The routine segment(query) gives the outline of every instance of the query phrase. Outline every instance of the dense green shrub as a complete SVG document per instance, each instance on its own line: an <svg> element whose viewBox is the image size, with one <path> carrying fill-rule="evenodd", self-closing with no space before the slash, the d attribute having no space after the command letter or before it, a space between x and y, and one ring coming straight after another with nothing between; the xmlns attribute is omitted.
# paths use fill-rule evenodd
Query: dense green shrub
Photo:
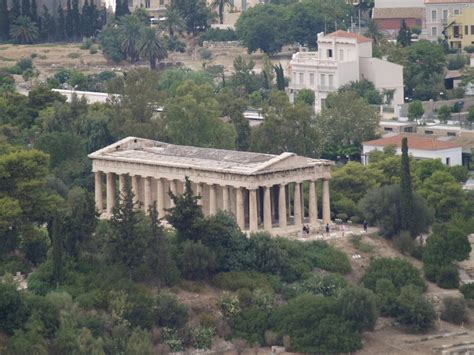
<svg viewBox="0 0 474 355"><path fill-rule="evenodd" d="M460 287L459 289L466 299L474 299L474 283L468 283L470 284L465 284Z"/></svg>
<svg viewBox="0 0 474 355"><path fill-rule="evenodd" d="M193 280L200 279L204 279L210 276L213 272L215 268L215 254L207 247L200 242L187 241L182 244L182 253L179 262L180 271L185 278Z"/></svg>
<svg viewBox="0 0 474 355"><path fill-rule="evenodd" d="M245 309L232 319L233 330L232 334L234 338L242 338L246 340L251 344L264 345L265 343L265 333L268 328L269 317L271 313L267 310L255 306Z"/></svg>
<svg viewBox="0 0 474 355"><path fill-rule="evenodd" d="M448 289L454 289L459 287L459 274L457 266L453 264L448 264L450 265L445 265L439 268L436 277L436 284L440 287Z"/></svg>
<svg viewBox="0 0 474 355"><path fill-rule="evenodd" d="M361 339L358 331L354 329L351 323L337 314L337 303L335 299L321 296L304 295L291 300L288 304L282 306L275 310L270 319L270 325L271 329L277 332L280 337L289 336L290 346L291 351L311 353L339 353L354 352L362 347Z"/></svg>
<svg viewBox="0 0 474 355"><path fill-rule="evenodd" d="M216 334L216 329L213 327L199 326L192 329L192 335L191 333L192 339L193 347L197 349L209 349L212 347L213 339Z"/></svg>
<svg viewBox="0 0 474 355"><path fill-rule="evenodd" d="M42 323L43 336L52 337L58 328L60 321L60 315L58 306L49 299L41 296L33 295L29 295L26 299L26 305L32 317L34 317Z"/></svg>
<svg viewBox="0 0 474 355"><path fill-rule="evenodd" d="M356 328L360 331L370 331L374 329L378 316L376 301L376 297L372 291L361 287L349 287L342 290L337 300L338 310L343 318L351 322L355 328Z"/></svg>
<svg viewBox="0 0 474 355"><path fill-rule="evenodd" d="M131 326L149 330L153 328L156 318L156 304L154 299L146 294L142 293L135 293L129 296L129 305L125 313L125 318L130 322ZM162 316L163 315L158 314L158 316ZM163 311L163 308L160 310Z"/></svg>
<svg viewBox="0 0 474 355"><path fill-rule="evenodd" d="M314 267L320 268L327 271L339 273L344 274L348 274L351 270L351 266L347 255L343 252L335 248L324 242L318 241L314 241L314 242L302 244L302 249L306 250L306 254L310 259Z"/></svg>
<svg viewBox="0 0 474 355"><path fill-rule="evenodd" d="M26 320L28 314L26 305L24 303L14 285L11 285L0 282L0 331L1 331L8 335L12 335L15 330L20 328Z"/></svg>
<svg viewBox="0 0 474 355"><path fill-rule="evenodd" d="M217 301L217 305L224 316L229 317L234 317L238 315L241 311L240 303L239 298L237 295L229 293L230 292L223 292L222 294Z"/></svg>
<svg viewBox="0 0 474 355"><path fill-rule="evenodd" d="M442 319L448 322L456 324L460 324L467 320L466 305L466 300L462 297L454 297L448 296L443 299L443 305L441 315L441 319Z"/></svg>
<svg viewBox="0 0 474 355"><path fill-rule="evenodd" d="M415 243L409 232L405 231L401 231L398 235L393 238L393 243L397 250L398 250L403 254L407 255L411 255L411 254L415 248Z"/></svg>
<svg viewBox="0 0 474 355"><path fill-rule="evenodd" d="M46 254L48 250L49 246L49 237L47 231L33 228L25 231L21 239L20 249L24 252L26 257L33 265L37 265L46 259Z"/></svg>
<svg viewBox="0 0 474 355"><path fill-rule="evenodd" d="M411 285L416 286L423 291L426 286L417 269L407 261L397 258L377 258L371 260L362 278L362 284L367 288L375 292L377 281L381 279L387 279L398 289L404 286Z"/></svg>
<svg viewBox="0 0 474 355"><path fill-rule="evenodd" d="M17 271L23 274L31 272L31 263L20 255L9 255L4 257L0 264L0 276L4 275L5 273L9 273L15 275Z"/></svg>
<svg viewBox="0 0 474 355"><path fill-rule="evenodd" d="M203 48L199 50L199 54L201 59L203 60L207 60L212 58L212 53L209 49L205 48Z"/></svg>
<svg viewBox="0 0 474 355"><path fill-rule="evenodd" d="M156 308L157 318L156 323L161 327L176 328L182 328L186 323L188 319L188 310L186 306L178 303L176 299L172 296L168 294L162 293L157 296L156 301Z"/></svg>
<svg viewBox="0 0 474 355"><path fill-rule="evenodd" d="M468 46L467 46L463 49L468 53L474 53L474 45L470 45Z"/></svg>
<svg viewBox="0 0 474 355"><path fill-rule="evenodd" d="M283 293L286 298L293 298L305 294L321 295L329 297L330 296L335 296L349 285L342 275L333 274L322 276L315 274L311 274L306 278L296 282L284 288Z"/></svg>
<svg viewBox="0 0 474 355"><path fill-rule="evenodd" d="M398 313L397 298L399 294L399 289L396 289L391 280L385 278L381 278L376 281L376 285L374 291L376 295L376 300L378 308L382 316L396 316Z"/></svg>
<svg viewBox="0 0 474 355"><path fill-rule="evenodd" d="M412 331L419 332L424 332L432 328L436 319L436 313L431 303L423 298L419 288L410 285L401 288L400 296L397 299L398 314L396 320L403 326Z"/></svg>

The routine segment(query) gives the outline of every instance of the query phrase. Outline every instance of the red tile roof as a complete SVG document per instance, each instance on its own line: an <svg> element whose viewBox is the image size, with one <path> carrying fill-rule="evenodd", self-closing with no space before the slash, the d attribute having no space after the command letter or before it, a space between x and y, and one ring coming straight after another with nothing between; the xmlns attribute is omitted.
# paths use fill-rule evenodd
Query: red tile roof
<svg viewBox="0 0 474 355"><path fill-rule="evenodd" d="M357 43L361 43L370 42L373 40L371 39L361 35L341 30L338 30L334 32L327 35L326 37L333 37L352 38L357 40Z"/></svg>
<svg viewBox="0 0 474 355"><path fill-rule="evenodd" d="M396 135L392 136L383 138L370 141L363 142L363 145L384 147L388 145L395 145L400 148L402 144L402 140L405 136L408 140L408 149L425 150L442 150L454 148L461 147L461 145L439 140L432 138L417 137L413 136Z"/></svg>

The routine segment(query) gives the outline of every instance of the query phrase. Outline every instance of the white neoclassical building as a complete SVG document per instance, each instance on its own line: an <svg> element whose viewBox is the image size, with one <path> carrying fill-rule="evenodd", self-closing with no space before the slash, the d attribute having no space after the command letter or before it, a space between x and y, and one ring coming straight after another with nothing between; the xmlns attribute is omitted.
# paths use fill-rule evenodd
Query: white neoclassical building
<svg viewBox="0 0 474 355"><path fill-rule="evenodd" d="M185 177L190 179L195 194L202 197L199 201L205 215L210 215L219 210L227 210L233 213L239 226L245 231L250 232L265 230L275 235L287 235L300 232L304 223L313 228L330 222L330 196L329 191L330 167L333 162L304 157L291 153L284 153L277 155L175 145L141 138L128 137L89 155L93 162L93 171L95 175L95 193L96 207L103 217L109 217L117 200L119 191L123 191L126 179L129 179L137 204L145 211L156 201L160 217L166 217L166 210L174 205L167 192L178 194L183 193ZM318 220L317 182L322 183L322 220ZM106 187L104 204L104 179Z"/></svg>

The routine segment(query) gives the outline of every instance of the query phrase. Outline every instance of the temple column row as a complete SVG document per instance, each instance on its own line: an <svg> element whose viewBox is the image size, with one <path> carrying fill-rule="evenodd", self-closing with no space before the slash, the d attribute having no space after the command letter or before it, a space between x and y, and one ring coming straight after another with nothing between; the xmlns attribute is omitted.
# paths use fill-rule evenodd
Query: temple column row
<svg viewBox="0 0 474 355"><path fill-rule="evenodd" d="M257 195L258 189L246 189L238 187L209 184L205 194L202 183L195 183L195 194L202 197L197 201L202 207L207 206L207 214L215 214L218 208L234 212L237 223L241 229L246 229L246 212L248 212L248 229L252 232L257 231L259 226L259 210L263 207L263 229L270 232L273 227L273 219L278 220L278 228L283 229L288 227L288 219L291 213L291 204L288 205L289 198L287 184L283 184L263 187L263 203ZM156 197L157 209L160 216L164 216L166 208L174 208L174 201L168 197L168 191L165 191L165 181L167 181L168 189L174 194L178 194L177 180L156 179L131 175L131 186L134 196L134 202L138 207L143 200L143 206L146 213L155 200L153 199L154 181L156 181ZM304 214L304 202L302 196L302 183L298 182L294 184L293 205L293 226L302 226ZM106 173L106 213L110 216L114 210L116 192L115 173ZM318 222L318 212L315 180L309 181L308 210L309 224L315 226ZM330 222L330 206L329 179L323 179L322 186L322 222L325 224ZM104 209L102 191L102 172L95 172L95 195L96 207L101 213ZM124 194L126 175L119 175L119 192ZM139 179L143 180L141 191ZM217 199L218 195L222 200L218 203ZM142 201L139 196L142 191Z"/></svg>

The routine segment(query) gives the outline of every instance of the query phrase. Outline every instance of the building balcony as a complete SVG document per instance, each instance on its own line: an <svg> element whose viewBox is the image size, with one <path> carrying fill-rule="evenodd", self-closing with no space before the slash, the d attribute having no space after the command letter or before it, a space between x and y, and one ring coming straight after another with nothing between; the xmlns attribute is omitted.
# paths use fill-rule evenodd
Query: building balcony
<svg viewBox="0 0 474 355"><path fill-rule="evenodd" d="M318 52L298 52L292 56L291 64L313 65L314 66L337 67L338 63L335 59L320 59Z"/></svg>
<svg viewBox="0 0 474 355"><path fill-rule="evenodd" d="M333 85L317 85L318 91L327 92L333 92L337 90L335 86Z"/></svg>

